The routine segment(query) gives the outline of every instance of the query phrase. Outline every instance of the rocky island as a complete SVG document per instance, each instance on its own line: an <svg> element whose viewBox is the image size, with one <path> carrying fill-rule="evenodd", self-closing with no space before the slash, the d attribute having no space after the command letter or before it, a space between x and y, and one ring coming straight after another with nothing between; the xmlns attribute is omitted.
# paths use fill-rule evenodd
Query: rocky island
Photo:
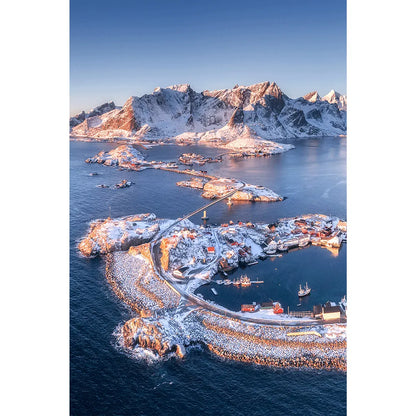
<svg viewBox="0 0 416 416"><path fill-rule="evenodd" d="M212 280L218 271L237 267L242 263L248 263L265 256L274 240L283 252L290 247L306 247L313 240L323 240L330 244L337 237L340 244L346 233L346 223L335 217L317 214L281 219L272 224L249 223L224 224L218 227L199 227L188 220L158 220L154 214L140 214L135 216L95 221L91 223L89 232L79 245L80 251L85 255L105 254L107 279L120 299L130 307L134 316L114 331L120 346L130 353L155 359L162 356L183 356L190 345L203 344L212 352L224 358L266 365L279 366L346 369L346 325L341 322L328 322L313 316L300 318L295 315L286 314L233 312L211 301L207 301L193 293L200 285ZM303 244L306 236L308 244Z"/></svg>
<svg viewBox="0 0 416 416"><path fill-rule="evenodd" d="M205 198L211 199L220 197L236 189L240 189L231 196L231 200L238 201L269 202L282 201L284 198L271 190L262 186L246 184L236 179L225 178L209 175L203 171L197 171L189 169L178 169L178 166L173 162L160 162L155 161L149 162L145 161L144 156L131 145L122 145L108 152L103 151L90 158L86 159L85 163L98 163L110 166L131 170L139 171L150 168L170 171L177 173L190 175L196 177L189 180L176 182L178 186L199 189L203 190L202 195ZM178 159L187 160L202 160L205 164L208 158L204 159L201 155L189 154L184 154ZM124 187L122 183L119 187Z"/></svg>

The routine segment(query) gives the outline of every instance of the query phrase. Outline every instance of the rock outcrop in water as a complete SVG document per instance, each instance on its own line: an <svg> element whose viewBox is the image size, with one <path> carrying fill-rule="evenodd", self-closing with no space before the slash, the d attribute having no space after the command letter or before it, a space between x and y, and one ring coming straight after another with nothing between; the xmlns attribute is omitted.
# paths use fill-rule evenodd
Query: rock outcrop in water
<svg viewBox="0 0 416 416"><path fill-rule="evenodd" d="M167 341L163 341L161 331L154 325L150 323L146 323L142 318L133 318L125 323L122 330L124 343L125 347L129 348L133 348L137 346L150 350L161 356L165 355L171 348Z"/></svg>
<svg viewBox="0 0 416 416"><path fill-rule="evenodd" d="M133 146L129 145L122 145L108 152L102 151L96 155L85 160L86 163L96 163L103 164L107 166L118 166L127 168L132 165L134 166L139 165L144 161L144 156L137 150Z"/></svg>
<svg viewBox="0 0 416 416"><path fill-rule="evenodd" d="M86 237L79 243L78 247L81 253L86 256L93 256L99 254L106 254L118 250L128 250L131 246L149 242L159 230L159 225L154 214L147 213L133 216L129 216L116 219L107 218L105 221L101 219L91 222L89 231Z"/></svg>
<svg viewBox="0 0 416 416"><path fill-rule="evenodd" d="M245 184L243 188L232 195L231 199L236 201L271 202L280 201L284 199L282 197L271 190L262 186ZM238 188L243 184L235 179L221 178L214 179L206 183L203 188L202 196L209 199L217 198L222 196L233 190Z"/></svg>

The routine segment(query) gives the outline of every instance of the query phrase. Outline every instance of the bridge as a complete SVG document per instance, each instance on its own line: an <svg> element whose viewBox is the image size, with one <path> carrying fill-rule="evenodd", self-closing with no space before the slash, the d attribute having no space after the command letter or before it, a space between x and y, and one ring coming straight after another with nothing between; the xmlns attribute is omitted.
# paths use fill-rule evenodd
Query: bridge
<svg viewBox="0 0 416 416"><path fill-rule="evenodd" d="M230 197L237 192L244 188L245 184L244 182L240 187L238 187L209 203L178 219L167 228L160 232L153 241L155 243L162 238L163 234L165 234L172 228L182 221L187 219L208 208Z"/></svg>

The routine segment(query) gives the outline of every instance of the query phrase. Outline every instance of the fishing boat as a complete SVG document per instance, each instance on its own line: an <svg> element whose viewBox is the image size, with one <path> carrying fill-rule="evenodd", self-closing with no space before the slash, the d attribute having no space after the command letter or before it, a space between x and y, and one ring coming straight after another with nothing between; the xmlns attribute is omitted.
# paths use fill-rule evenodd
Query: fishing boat
<svg viewBox="0 0 416 416"><path fill-rule="evenodd" d="M299 289L298 294L299 297L303 297L309 295L311 291L311 288L308 287L307 282L305 286L303 289L301 285L299 285Z"/></svg>
<svg viewBox="0 0 416 416"><path fill-rule="evenodd" d="M239 279L237 280L234 279L232 283L234 284L232 285L239 286L241 282L240 281Z"/></svg>
<svg viewBox="0 0 416 416"><path fill-rule="evenodd" d="M241 275L240 282L242 287L246 287L251 285L251 283L250 279L247 275L243 275L242 277Z"/></svg>

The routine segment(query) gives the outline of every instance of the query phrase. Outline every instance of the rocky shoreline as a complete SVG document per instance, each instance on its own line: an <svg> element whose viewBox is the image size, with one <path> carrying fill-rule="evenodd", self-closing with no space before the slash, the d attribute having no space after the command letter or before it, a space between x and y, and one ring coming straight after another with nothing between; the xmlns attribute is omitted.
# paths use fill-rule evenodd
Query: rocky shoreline
<svg viewBox="0 0 416 416"><path fill-rule="evenodd" d="M151 230L169 227L169 220L158 220L154 214L142 214L113 220L98 220L92 223L89 234L83 241L94 241L101 249L90 252L106 254L106 278L118 298L132 310L133 317L122 325L117 335L121 347L133 353L140 351L149 351L156 357L176 356L183 357L187 347L197 344L204 345L213 353L225 359L282 367L302 367L336 369L346 371L346 324L324 323L317 325L305 318L289 326L278 323L274 325L250 322L241 318L233 318L207 310L199 305L183 298L171 283L160 276L154 263L150 243L133 244L134 239L124 241L124 246L115 237L123 238L125 230L143 223L150 227L159 226ZM336 231L339 223L343 230L347 224L331 217L316 215L299 218L282 219L276 224L263 225L250 223L207 229L198 227L187 220L186 226L177 225L158 244L161 270L170 275L175 270L187 264L188 270L182 278L191 295L204 280L212 278L219 269L221 256L208 257L204 248L213 243L228 259L228 266L238 267L238 259L248 255L250 260L261 256L261 247L267 247L267 241L274 235L290 235L298 227L318 223L322 230L331 228ZM201 270L201 266L207 273L203 280L191 270ZM244 240L246 249L242 245L236 246L232 243L239 239ZM80 248L90 247L90 243L83 243Z"/></svg>

